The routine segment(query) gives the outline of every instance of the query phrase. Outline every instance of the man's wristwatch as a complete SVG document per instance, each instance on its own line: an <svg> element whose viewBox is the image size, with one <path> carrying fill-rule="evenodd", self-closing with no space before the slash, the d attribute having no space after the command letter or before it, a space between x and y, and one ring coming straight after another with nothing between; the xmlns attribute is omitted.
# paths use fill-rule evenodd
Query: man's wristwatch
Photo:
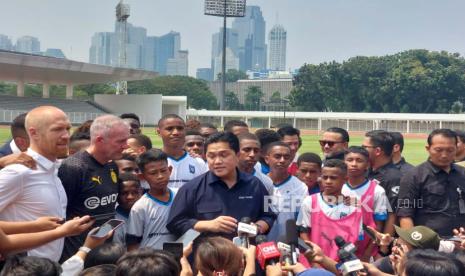
<svg viewBox="0 0 465 276"><path fill-rule="evenodd" d="M78 249L78 250L83 252L87 254L91 251L91 249L87 247L83 246Z"/></svg>

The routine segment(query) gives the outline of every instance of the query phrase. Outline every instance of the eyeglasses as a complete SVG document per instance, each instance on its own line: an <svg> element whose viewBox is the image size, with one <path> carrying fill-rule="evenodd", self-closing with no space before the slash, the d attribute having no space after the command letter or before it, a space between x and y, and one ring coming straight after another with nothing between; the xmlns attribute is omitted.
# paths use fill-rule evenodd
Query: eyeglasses
<svg viewBox="0 0 465 276"><path fill-rule="evenodd" d="M335 144L340 143L345 143L342 141L333 141L319 140L320 145L323 147L326 145L330 146L328 147L333 147Z"/></svg>

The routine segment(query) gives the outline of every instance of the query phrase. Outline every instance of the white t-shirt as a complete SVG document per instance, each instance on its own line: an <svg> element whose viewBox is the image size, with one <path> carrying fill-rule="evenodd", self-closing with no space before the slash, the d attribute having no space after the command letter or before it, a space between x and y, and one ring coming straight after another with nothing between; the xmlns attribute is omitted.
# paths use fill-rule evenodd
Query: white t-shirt
<svg viewBox="0 0 465 276"><path fill-rule="evenodd" d="M377 184L374 191L374 220L379 221L384 221L387 219L388 201L384 188ZM352 188L347 182L343 185L341 193L345 196L354 197L361 201L361 198L366 192L368 190L370 181L368 179L365 183L356 188Z"/></svg>
<svg viewBox="0 0 465 276"><path fill-rule="evenodd" d="M279 237L286 234L286 221L289 219L296 219L304 198L308 193L307 186L297 178L293 176L289 176L283 183L274 184L273 196L269 197L272 199L271 206L278 216L268 235L268 240L278 240Z"/></svg>
<svg viewBox="0 0 465 276"><path fill-rule="evenodd" d="M272 181L271 178L264 174L260 171L254 170L253 174L252 175L258 178L263 184L267 190L269 194L269 195L273 195L274 191L274 186Z"/></svg>
<svg viewBox="0 0 465 276"><path fill-rule="evenodd" d="M155 198L148 193L145 193L133 206L130 213L127 231L127 234L135 237L142 238L140 244L140 248L145 247L149 247L155 249L162 249L164 241L165 242L175 241L175 236L170 233L166 227L169 213L171 207L176 193L170 188L170 198L168 202L163 202Z"/></svg>
<svg viewBox="0 0 465 276"><path fill-rule="evenodd" d="M183 185L192 179L206 172L207 171L207 167L204 161L200 158L194 158L190 156L186 151L183 156L178 159L168 157L168 163L172 168L172 172L170 176L168 187L175 190L179 189Z"/></svg>
<svg viewBox="0 0 465 276"><path fill-rule="evenodd" d="M336 205L329 205L323 198L322 193L318 193L316 196L318 200L318 204L320 211L330 218L335 220L340 219L352 213L358 209L354 206L347 205L343 203L340 203ZM301 206L300 212L299 212L296 225L311 229L312 202L312 196L306 196ZM363 229L362 225L364 221L360 220L359 231L359 237L363 240Z"/></svg>

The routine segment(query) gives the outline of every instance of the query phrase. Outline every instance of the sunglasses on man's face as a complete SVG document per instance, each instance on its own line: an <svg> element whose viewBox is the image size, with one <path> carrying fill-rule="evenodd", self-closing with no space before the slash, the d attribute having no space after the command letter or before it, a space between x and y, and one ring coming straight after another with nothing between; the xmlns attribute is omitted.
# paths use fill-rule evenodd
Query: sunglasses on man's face
<svg viewBox="0 0 465 276"><path fill-rule="evenodd" d="M328 147L333 147L335 144L340 143L344 143L341 141L333 141L319 140L320 145L323 147L326 145L330 146Z"/></svg>

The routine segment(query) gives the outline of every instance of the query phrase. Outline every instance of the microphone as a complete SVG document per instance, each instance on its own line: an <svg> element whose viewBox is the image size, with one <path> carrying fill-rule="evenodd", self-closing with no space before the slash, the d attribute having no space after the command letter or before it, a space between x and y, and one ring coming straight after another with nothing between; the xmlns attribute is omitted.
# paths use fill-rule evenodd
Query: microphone
<svg viewBox="0 0 465 276"><path fill-rule="evenodd" d="M277 244L277 246L282 256L282 261L287 265L292 265L294 264L292 258L292 249L291 245L287 244L287 237L283 236L281 236L277 239L279 240ZM292 276L293 274L291 271L287 272L287 276Z"/></svg>
<svg viewBox="0 0 465 276"><path fill-rule="evenodd" d="M364 266L358 258L354 253L355 253L357 249L355 245L351 243L346 242L341 236L336 236L335 242L339 249L338 252L338 256L340 260L340 266L339 268L344 276L345 275L355 276L359 273L356 273L364 270Z"/></svg>
<svg viewBox="0 0 465 276"><path fill-rule="evenodd" d="M296 220L292 219L290 219L286 221L286 243L290 245L291 249L292 265L296 264L298 260L297 261L298 258L296 249L298 246L298 232L296 222Z"/></svg>
<svg viewBox="0 0 465 276"><path fill-rule="evenodd" d="M255 240L257 245L256 248L256 257L259 264L262 269L265 270L267 265L273 265L277 263L279 263L281 254L280 253L274 242L268 242L266 236L262 235L258 235Z"/></svg>
<svg viewBox="0 0 465 276"><path fill-rule="evenodd" d="M243 217L240 222L239 222L237 227L238 237L240 238L241 244L242 247L247 248L249 247L249 238L251 237L255 237L257 234L257 226L255 225L251 225L251 219L248 217Z"/></svg>

